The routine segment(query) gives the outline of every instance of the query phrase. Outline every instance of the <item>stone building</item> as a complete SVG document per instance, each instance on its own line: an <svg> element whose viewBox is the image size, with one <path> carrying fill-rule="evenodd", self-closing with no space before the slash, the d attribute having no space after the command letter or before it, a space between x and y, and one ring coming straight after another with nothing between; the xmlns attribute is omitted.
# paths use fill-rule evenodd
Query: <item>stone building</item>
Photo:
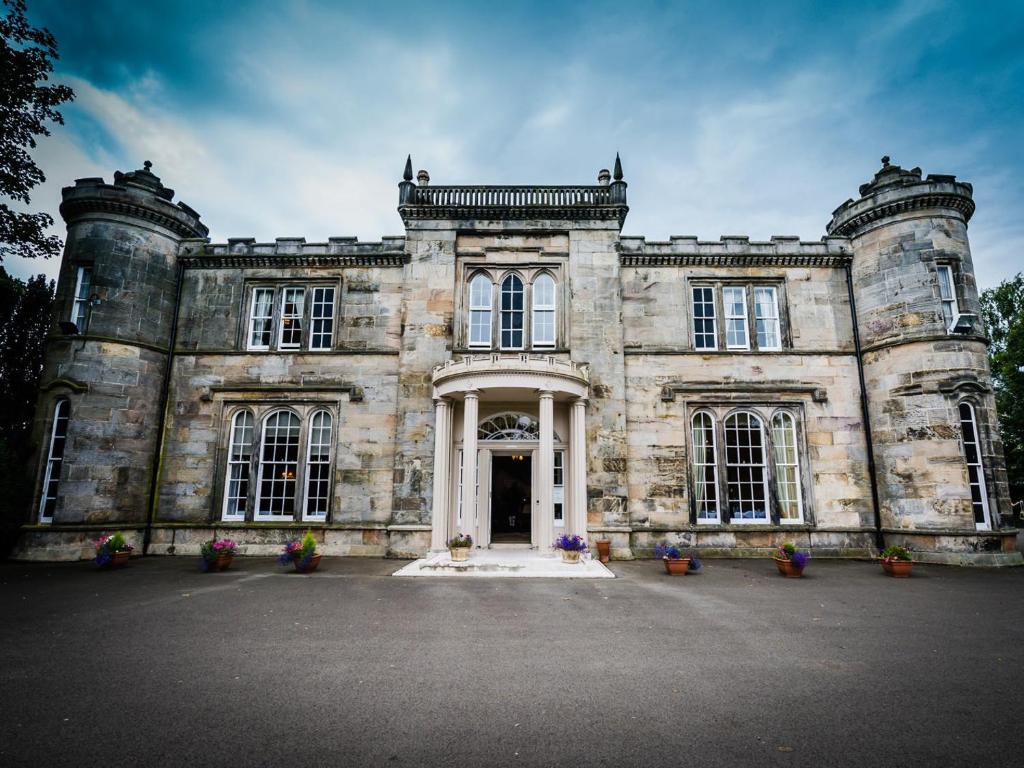
<svg viewBox="0 0 1024 768"><path fill-rule="evenodd" d="M355 238L207 241L207 227L149 169L81 180L64 190L61 212L69 228L37 417L37 502L28 513L17 555L37 559L89 557L97 533L119 529L148 553L191 553L215 532L238 540L246 553L270 553L299 531L314 530L326 554L412 556L439 549L459 530L483 546L501 543L547 548L560 531L611 539L615 557L649 556L654 544L669 539L706 554L765 554L787 539L825 556L864 556L885 543L908 543L922 560L987 564L1017 563L1007 487L967 231L974 206L970 184L884 163L873 179L834 211L822 240L672 237L664 243L619 234L629 209L619 158L612 173L602 169L594 186L436 186L407 163L397 205L406 234L363 244Z"/></svg>

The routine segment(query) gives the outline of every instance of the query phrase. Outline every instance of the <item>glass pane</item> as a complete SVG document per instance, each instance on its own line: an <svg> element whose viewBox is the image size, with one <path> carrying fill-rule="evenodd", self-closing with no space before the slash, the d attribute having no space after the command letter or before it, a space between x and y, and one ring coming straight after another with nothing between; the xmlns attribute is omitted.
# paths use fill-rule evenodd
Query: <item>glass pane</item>
<svg viewBox="0 0 1024 768"><path fill-rule="evenodd" d="M733 519L746 520L767 520L767 490L765 486L765 462L761 420L752 414L741 412L728 417L725 422L725 431L727 454L727 488L730 512Z"/></svg>

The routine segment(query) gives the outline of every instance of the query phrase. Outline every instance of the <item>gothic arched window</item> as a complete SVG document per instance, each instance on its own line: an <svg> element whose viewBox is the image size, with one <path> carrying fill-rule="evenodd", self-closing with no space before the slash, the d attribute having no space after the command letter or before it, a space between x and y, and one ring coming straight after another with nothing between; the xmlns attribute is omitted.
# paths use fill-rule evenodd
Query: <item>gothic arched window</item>
<svg viewBox="0 0 1024 768"><path fill-rule="evenodd" d="M59 398L55 405L45 473L42 489L39 514L40 522L51 524L56 504L67 434L70 412L70 402L65 398Z"/></svg>
<svg viewBox="0 0 1024 768"><path fill-rule="evenodd" d="M532 297L532 341L534 347L554 347L556 343L556 316L555 281L549 274L543 273L533 282Z"/></svg>
<svg viewBox="0 0 1024 768"><path fill-rule="evenodd" d="M252 412L244 410L236 413L232 421L228 450L223 515L224 519L244 519L247 506L252 452L255 428Z"/></svg>
<svg viewBox="0 0 1024 768"><path fill-rule="evenodd" d="M491 318L492 306L492 282L485 274L477 274L470 283L469 310L469 347L491 348L491 342L492 322Z"/></svg>
<svg viewBox="0 0 1024 768"><path fill-rule="evenodd" d="M500 348L505 349L522 349L524 345L524 291L522 279L517 274L510 274L502 281L500 297Z"/></svg>

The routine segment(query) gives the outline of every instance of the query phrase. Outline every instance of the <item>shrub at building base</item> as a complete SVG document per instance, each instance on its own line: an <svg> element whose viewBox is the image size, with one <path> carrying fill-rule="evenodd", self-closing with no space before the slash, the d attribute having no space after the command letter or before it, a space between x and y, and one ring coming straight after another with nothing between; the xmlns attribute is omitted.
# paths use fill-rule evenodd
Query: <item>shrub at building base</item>
<svg viewBox="0 0 1024 768"><path fill-rule="evenodd" d="M809 553L798 551L794 543L788 541L779 548L774 558L777 567L780 574L789 578L800 578L810 558Z"/></svg>
<svg viewBox="0 0 1024 768"><path fill-rule="evenodd" d="M202 569L207 572L223 571L229 569L237 549L236 543L230 539L214 539L204 542L201 546L201 559Z"/></svg>
<svg viewBox="0 0 1024 768"><path fill-rule="evenodd" d="M290 540L284 546L282 553L279 557L279 562L283 565L293 564L295 571L301 573L311 573L317 569L322 556L316 552L316 542L312 533L307 531L301 540Z"/></svg>
<svg viewBox="0 0 1024 768"><path fill-rule="evenodd" d="M100 568L115 568L123 566L128 560L133 549L132 545L128 544L123 535L118 532L111 535L102 535L95 543L96 556L95 561Z"/></svg>
<svg viewBox="0 0 1024 768"><path fill-rule="evenodd" d="M470 535L459 534L447 542L450 554L452 560L461 562L469 559L473 541Z"/></svg>
<svg viewBox="0 0 1024 768"><path fill-rule="evenodd" d="M907 548L897 545L891 545L885 548L881 554L880 561L884 571L890 576L896 578L906 578L910 576L913 565L912 557L910 552Z"/></svg>
<svg viewBox="0 0 1024 768"><path fill-rule="evenodd" d="M553 547L561 552L563 562L572 563L578 563L580 559L581 554L588 549L586 542L581 536L577 535L562 534L556 540Z"/></svg>

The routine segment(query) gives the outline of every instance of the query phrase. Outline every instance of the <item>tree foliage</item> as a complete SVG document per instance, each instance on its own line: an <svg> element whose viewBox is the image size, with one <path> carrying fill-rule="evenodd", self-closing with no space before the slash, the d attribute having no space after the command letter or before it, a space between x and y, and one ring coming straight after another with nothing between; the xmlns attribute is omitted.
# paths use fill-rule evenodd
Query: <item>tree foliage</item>
<svg viewBox="0 0 1024 768"><path fill-rule="evenodd" d="M1007 465L1011 496L1015 502L1024 500L1024 274L1018 273L1015 277L981 293L982 314L990 337L989 360L992 372L1001 432Z"/></svg>
<svg viewBox="0 0 1024 768"><path fill-rule="evenodd" d="M33 496L33 473L25 471L32 452L31 435L39 383L43 368L46 336L50 325L54 299L54 283L39 275L24 282L12 277L0 265L0 501L0 509L5 510L0 519L0 555L12 542L18 526L24 521L23 514Z"/></svg>
<svg viewBox="0 0 1024 768"><path fill-rule="evenodd" d="M0 20L0 196L29 206L31 189L46 180L30 153L37 145L36 136L50 136L49 122L63 124L63 117L56 107L74 98L73 90L64 85L46 85L58 55L56 40L48 30L33 28L27 20L25 0L4 0L7 12ZM44 212L32 213L14 211L6 202L0 202L0 262L5 256L48 257L59 254L61 242L57 236L45 234L54 219Z"/></svg>

